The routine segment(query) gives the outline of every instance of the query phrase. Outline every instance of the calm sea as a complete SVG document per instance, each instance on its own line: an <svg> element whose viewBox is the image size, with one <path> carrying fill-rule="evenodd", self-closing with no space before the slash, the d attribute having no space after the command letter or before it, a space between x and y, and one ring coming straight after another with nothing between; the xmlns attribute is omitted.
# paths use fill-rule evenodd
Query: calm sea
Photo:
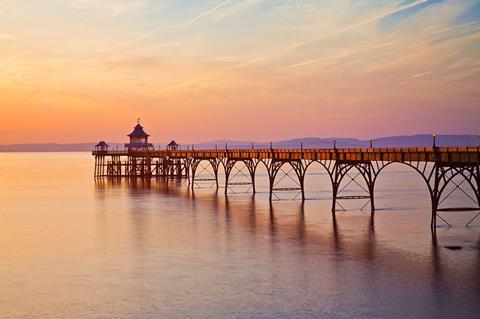
<svg viewBox="0 0 480 319"><path fill-rule="evenodd" d="M249 186L233 186L234 193L225 198L223 187L217 191L206 181L193 193L185 182L93 180L93 158L87 153L2 153L0 157L0 318L360 318L480 318L480 220L470 228L463 227L472 213L447 213L443 215L454 227L438 227L436 244L430 231L430 202L422 179L412 171L394 165L385 170L378 182L376 196L378 210L373 220L368 212L360 211L363 201L343 201L346 212L338 212L335 220L330 212L331 194L328 176L318 167L312 169L306 179L307 200L303 206L300 201L284 200L268 205L267 176L261 170L258 175L256 197L244 192ZM461 192L450 199L461 204L469 199ZM295 197L294 193L278 195L288 199Z"/></svg>

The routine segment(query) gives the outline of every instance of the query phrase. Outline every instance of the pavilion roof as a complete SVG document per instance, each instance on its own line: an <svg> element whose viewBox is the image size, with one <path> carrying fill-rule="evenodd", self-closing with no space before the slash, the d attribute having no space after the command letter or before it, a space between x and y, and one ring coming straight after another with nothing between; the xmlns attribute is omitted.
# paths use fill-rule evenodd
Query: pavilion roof
<svg viewBox="0 0 480 319"><path fill-rule="evenodd" d="M138 123L134 128L134 130L128 135L126 136L133 137L146 137L151 136L145 132L142 126Z"/></svg>

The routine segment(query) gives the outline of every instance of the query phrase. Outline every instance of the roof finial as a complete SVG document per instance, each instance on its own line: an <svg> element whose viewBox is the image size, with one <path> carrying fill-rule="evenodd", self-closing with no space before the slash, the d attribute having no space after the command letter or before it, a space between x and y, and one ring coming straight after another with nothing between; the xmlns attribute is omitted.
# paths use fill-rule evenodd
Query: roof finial
<svg viewBox="0 0 480 319"><path fill-rule="evenodd" d="M140 122L140 118L138 116L137 120L137 124L141 123Z"/></svg>

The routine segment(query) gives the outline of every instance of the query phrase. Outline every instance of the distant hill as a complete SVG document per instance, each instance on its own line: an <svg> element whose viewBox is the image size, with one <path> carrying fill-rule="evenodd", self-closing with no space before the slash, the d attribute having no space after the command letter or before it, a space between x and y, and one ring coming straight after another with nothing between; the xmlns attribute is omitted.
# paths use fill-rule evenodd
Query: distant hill
<svg viewBox="0 0 480 319"><path fill-rule="evenodd" d="M46 143L40 143L38 144L20 144L0 145L0 152L82 152L89 151L93 150L96 143L78 143L68 144ZM117 143L113 143L109 145L115 149L115 146L123 148L123 144Z"/></svg>
<svg viewBox="0 0 480 319"><path fill-rule="evenodd" d="M0 145L0 152L78 152L91 151L94 147L95 143L85 143L63 144L48 143L44 144L22 144ZM427 134L418 134L420 135L381 137L373 140L374 147L399 147L432 146L432 136ZM275 148L299 148L303 140L303 148L329 148L333 147L333 138L325 138L309 137L304 139L299 138L281 141L274 141L271 145ZM220 140L196 144L195 149L210 148L216 148L223 149L227 143L229 148L252 148L252 142L255 148L270 148L270 142L230 141ZM480 137L477 135L441 135L437 137L437 146L480 146ZM367 140L363 140L352 138L337 138L337 147L354 148L359 147L368 147L370 142ZM109 143L111 149L123 149L123 143ZM165 148L166 143L154 143L155 147ZM182 144L183 148L191 147L191 144Z"/></svg>
<svg viewBox="0 0 480 319"><path fill-rule="evenodd" d="M401 147L432 146L432 136L428 134L418 134L420 135L381 137L373 140L373 147ZM309 137L304 139L299 138L281 141L276 141L271 144L275 148L299 148L302 142L304 148L332 148L334 138L325 138ZM437 146L480 146L480 137L476 135L441 135L437 137ZM224 148L227 142L229 148L252 148L252 142L238 141L229 141L219 140L216 141L198 144L195 145L196 148L214 148L216 144L218 148ZM352 138L336 138L337 147L352 148L369 147L371 141ZM270 147L270 143L266 142L254 142L254 148L266 148Z"/></svg>

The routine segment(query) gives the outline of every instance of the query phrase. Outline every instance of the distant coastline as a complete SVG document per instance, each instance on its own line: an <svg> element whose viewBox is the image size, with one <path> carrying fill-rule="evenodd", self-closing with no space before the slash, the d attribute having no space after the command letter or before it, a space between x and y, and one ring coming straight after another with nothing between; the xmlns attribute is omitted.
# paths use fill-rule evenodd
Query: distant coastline
<svg viewBox="0 0 480 319"><path fill-rule="evenodd" d="M93 150L95 143L70 143L66 144L54 143L46 143L10 144L0 145L0 152L85 152ZM415 135L393 136L377 138L373 140L373 147L411 147L432 146L432 136L428 134L419 134ZM333 138L325 138L309 137L304 139L298 138L272 142L273 148L299 148L302 143L304 148L329 148L333 147ZM202 143L193 144L196 149L209 148L225 148L227 144L227 148L251 148L253 143L254 148L270 148L270 142L232 141L218 140ZM480 137L477 135L437 135L437 146L480 146ZM369 147L371 141L352 138L336 138L337 147ZM118 148L123 150L123 143L111 142L107 141L112 149ZM158 142L154 144L155 148L165 149L166 142ZM183 148L191 147L192 144L180 143Z"/></svg>

